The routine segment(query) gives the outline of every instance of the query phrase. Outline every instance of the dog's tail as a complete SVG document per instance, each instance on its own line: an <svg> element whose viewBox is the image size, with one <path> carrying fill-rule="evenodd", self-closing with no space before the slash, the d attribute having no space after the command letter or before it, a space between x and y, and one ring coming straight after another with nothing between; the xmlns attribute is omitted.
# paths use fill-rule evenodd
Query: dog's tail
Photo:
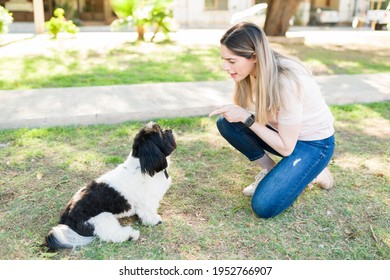
<svg viewBox="0 0 390 280"><path fill-rule="evenodd" d="M74 231L68 226L63 224L59 224L51 229L45 239L46 241L46 245L50 248L55 250L67 248L70 249L81 246L84 246L90 243L94 240L95 236L84 236L80 235Z"/></svg>

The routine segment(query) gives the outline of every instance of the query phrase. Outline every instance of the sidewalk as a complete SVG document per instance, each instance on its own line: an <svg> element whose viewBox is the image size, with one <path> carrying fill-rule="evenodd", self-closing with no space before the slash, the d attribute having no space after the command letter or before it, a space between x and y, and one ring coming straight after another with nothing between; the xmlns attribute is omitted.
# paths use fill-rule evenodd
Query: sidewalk
<svg viewBox="0 0 390 280"><path fill-rule="evenodd" d="M219 105L231 103L234 84L230 81L204 82L168 83L86 87L37 89L29 90L0 90L0 129L7 129L78 125L113 124L131 120L144 121L165 118L196 116L205 116ZM316 78L321 88L324 98L329 105L390 101L390 72L380 74L320 76Z"/></svg>
<svg viewBox="0 0 390 280"><path fill-rule="evenodd" d="M76 125L112 124L132 120L143 121L161 118L196 116L205 116L218 106L231 103L234 84L232 80L227 81L184 83L166 83L135 85L100 86L90 87L37 89L29 90L0 90L0 129L8 129ZM74 49L87 51L91 49L104 50L119 46L125 42L134 41L135 32L107 32L107 27L97 27L86 29L71 38L51 40L47 34L36 35L27 31L33 32L33 25L14 24L10 33L2 37L3 45L0 49L0 57L23 55L35 55L43 52L47 55L53 49ZM386 101L390 101L390 73L383 74L322 76L316 77L326 101L329 105ZM305 44L345 44L375 48L384 48L390 44L390 32L374 32L367 30L312 28L294 28L286 34L288 38L304 38ZM212 44L219 45L219 39L225 31L220 29L183 29L171 35L178 44Z"/></svg>

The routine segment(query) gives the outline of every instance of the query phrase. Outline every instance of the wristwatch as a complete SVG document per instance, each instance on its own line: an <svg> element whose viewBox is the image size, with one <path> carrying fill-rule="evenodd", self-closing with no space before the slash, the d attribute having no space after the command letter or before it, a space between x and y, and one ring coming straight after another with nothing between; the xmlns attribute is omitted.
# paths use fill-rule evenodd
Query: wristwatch
<svg viewBox="0 0 390 280"><path fill-rule="evenodd" d="M255 121L255 117L252 113L244 122L244 126L245 124L249 129L250 125L251 127Z"/></svg>

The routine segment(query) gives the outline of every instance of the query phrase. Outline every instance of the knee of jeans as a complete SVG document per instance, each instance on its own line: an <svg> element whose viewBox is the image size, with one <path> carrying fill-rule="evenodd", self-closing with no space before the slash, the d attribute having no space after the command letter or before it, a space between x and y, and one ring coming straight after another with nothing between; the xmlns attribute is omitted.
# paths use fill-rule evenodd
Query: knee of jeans
<svg viewBox="0 0 390 280"><path fill-rule="evenodd" d="M220 116L217 121L216 124L216 125L218 129L221 134L222 136L226 130L226 124L228 123L226 119L224 117Z"/></svg>
<svg viewBox="0 0 390 280"><path fill-rule="evenodd" d="M264 203L262 203L253 199L252 200L251 205L252 209L254 212L258 217L266 219L271 218L277 215L279 213L278 212L275 206L271 204L269 204L264 201Z"/></svg>

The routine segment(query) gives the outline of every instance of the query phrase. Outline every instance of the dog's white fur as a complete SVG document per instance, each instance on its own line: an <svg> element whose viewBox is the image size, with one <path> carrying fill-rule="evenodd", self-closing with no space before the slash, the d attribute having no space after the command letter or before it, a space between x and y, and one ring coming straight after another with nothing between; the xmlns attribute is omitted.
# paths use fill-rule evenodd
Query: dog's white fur
<svg viewBox="0 0 390 280"><path fill-rule="evenodd" d="M120 213L115 215L105 212L91 219L90 222L95 226L96 234L102 239L106 241L121 242L129 238L122 239L120 233L114 233L118 231L117 227L120 226L117 222L117 218L122 218L135 215L136 214L141 220L143 224L150 225L156 225L162 222L161 216L157 214L160 201L168 189L171 183L171 177L166 178L163 171L157 173L152 177L141 173L139 159L129 156L125 162L113 170L105 174L96 180L97 183L101 182L106 183L123 195L132 207L130 211ZM139 233L135 229L133 239L138 239ZM107 234L106 231L110 230L108 224L111 225L113 233ZM104 229L98 229L99 224L104 225ZM101 236L110 236L106 239ZM119 240L114 240L116 235ZM131 187L129 187L129 182L131 182Z"/></svg>
<svg viewBox="0 0 390 280"><path fill-rule="evenodd" d="M114 215L112 213L104 212L88 220L95 228L95 233L102 241L121 242L125 241L131 238L136 241L139 236L139 231L134 229L130 226L122 227L119 223L117 219L122 218L129 217L137 214L143 224L155 226L163 221L157 213L161 200L171 184L171 177L166 178L164 172L157 173L152 177L142 174L138 158L129 156L125 162L113 170L105 174L96 180L97 183L106 183L124 196L131 206L131 210ZM128 182L132 182L130 188Z"/></svg>
<svg viewBox="0 0 390 280"><path fill-rule="evenodd" d="M134 145L133 150L128 157L125 162L100 177L93 182L95 187L93 190L90 185L79 190L68 204L65 213L68 219L72 210L72 221L77 219L77 223L83 223L81 227L88 226L93 228L93 234L87 235L81 235L69 226L64 224L59 224L51 230L46 238L47 245L52 249L67 248L74 248L77 246L83 246L89 244L97 235L102 241L115 242L123 242L129 240L138 240L140 231L133 229L130 225L122 226L117 219L130 216L138 215L143 224L155 226L163 221L157 211L161 200L171 184L171 177L168 176L166 169L169 163L167 154L172 152L176 146L174 138L171 143L174 147L170 147L168 152L164 150L166 163L163 170L152 170L152 176L142 168L140 158L134 157ZM94 211L100 213L86 220L78 220L80 216L86 216L83 207L90 207L92 200L88 198L87 204L86 192L92 193L96 197L102 194L116 196L120 195L119 205L116 205L116 209L124 209L115 213L100 210L99 205L95 205L97 200L104 201L105 197L98 197L98 200L94 199ZM147 125L144 129L150 130L154 133L153 129L162 135L164 134L158 125L152 123ZM136 153L142 158L142 152ZM144 141L156 142L155 137L154 141L148 140ZM147 139L148 135L143 138ZM147 152L149 157L152 156Z"/></svg>

